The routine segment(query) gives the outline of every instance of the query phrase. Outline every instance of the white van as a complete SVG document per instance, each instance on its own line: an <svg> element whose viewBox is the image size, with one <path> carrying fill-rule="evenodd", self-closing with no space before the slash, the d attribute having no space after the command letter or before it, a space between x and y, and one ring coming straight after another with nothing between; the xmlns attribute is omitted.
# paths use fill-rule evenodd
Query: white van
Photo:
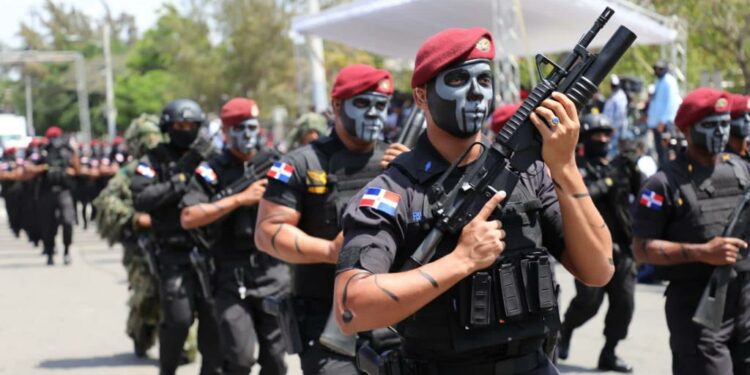
<svg viewBox="0 0 750 375"><path fill-rule="evenodd" d="M25 149L30 141L31 139L29 136L25 117L12 114L0 113L0 150L3 150L7 148L14 147L19 150Z"/></svg>

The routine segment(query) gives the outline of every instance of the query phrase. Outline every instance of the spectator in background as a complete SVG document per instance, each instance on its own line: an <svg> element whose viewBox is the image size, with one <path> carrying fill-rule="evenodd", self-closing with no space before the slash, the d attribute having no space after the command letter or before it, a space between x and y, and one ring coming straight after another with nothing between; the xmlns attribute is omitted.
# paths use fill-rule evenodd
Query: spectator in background
<svg viewBox="0 0 750 375"><path fill-rule="evenodd" d="M613 129L611 139L610 156L614 156L618 151L618 143L623 133L627 130L628 124L628 100L625 92L620 85L620 80L618 76L613 74L611 77L611 95L605 102L602 114L609 119Z"/></svg>
<svg viewBox="0 0 750 375"><path fill-rule="evenodd" d="M682 101L676 79L669 72L668 64L664 60L659 60L654 64L653 69L657 79L655 83L655 90L648 107L647 118L647 124L650 131L653 135L653 141L660 165L664 164L668 159L666 149L662 143L662 134L674 127L673 122L678 108Z"/></svg>
<svg viewBox="0 0 750 375"><path fill-rule="evenodd" d="M320 114L309 112L299 117L294 124L294 130L290 139L290 143L291 149L309 144L322 136L328 135L329 131L326 117Z"/></svg>

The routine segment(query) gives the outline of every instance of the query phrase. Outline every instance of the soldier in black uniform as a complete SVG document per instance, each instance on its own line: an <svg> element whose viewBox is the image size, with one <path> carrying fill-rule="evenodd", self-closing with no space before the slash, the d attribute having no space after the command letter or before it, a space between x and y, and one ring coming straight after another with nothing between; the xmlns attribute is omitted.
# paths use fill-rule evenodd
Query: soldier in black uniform
<svg viewBox="0 0 750 375"><path fill-rule="evenodd" d="M52 126L44 133L48 141L42 151L42 164L37 166L35 172L40 173L39 192L36 212L45 253L48 257L47 264L50 265L54 264L55 242L58 226L62 226L64 251L63 258L65 265L70 264L69 248L72 243L72 233L75 222L75 213L72 196L73 178L79 170L79 162L78 157L70 143L70 139L64 135L61 129L56 126Z"/></svg>
<svg viewBox="0 0 750 375"><path fill-rule="evenodd" d="M668 280L665 308L672 353L672 369L674 374L702 374L706 375L747 374L750 370L750 327L750 284L746 266L742 267L737 262L739 249L748 247L742 239L721 236L728 218L750 181L750 174L745 163L734 155L723 154L730 132L730 109L727 93L709 88L698 88L687 95L678 110L674 123L687 136L688 148L646 181L640 193L633 220L634 252L637 261L656 265L661 278ZM735 264L740 275L729 284L722 327L718 332L704 328L691 321L714 267Z"/></svg>
<svg viewBox="0 0 750 375"><path fill-rule="evenodd" d="M209 230L194 233L205 241L216 263L215 294L217 313L220 323L223 359L223 374L247 375L256 361L254 348L259 347L259 356L257 360L261 367L260 373L266 375L285 374L284 347L276 318L262 309L263 298L288 292L289 284L289 274L287 266L255 248L253 236L257 214L257 206L265 190L267 179L261 178L248 185L244 190L235 190L236 184L254 176L264 177L269 164L278 159L278 154L273 150L263 147L259 132L258 107L252 99L236 98L226 103L222 109L221 116L227 146L220 155L214 156L199 166L182 201L181 223L184 229L205 228Z"/></svg>
<svg viewBox="0 0 750 375"><path fill-rule="evenodd" d="M746 161L750 161L750 146L748 142L750 142L750 97L737 94L730 94L729 98L731 109L730 134L726 150L726 152L733 153L739 156Z"/></svg>
<svg viewBox="0 0 750 375"><path fill-rule="evenodd" d="M574 330L584 324L596 314L603 301L604 295L608 296L609 306L605 321L604 335L607 340L599 358L598 369L628 373L632 372L632 367L615 355L615 348L618 342L626 337L634 308L634 291L636 280L636 267L630 247L632 238L629 208L630 197L637 195L641 182L640 174L634 162L621 154L610 161L606 158L610 148L613 129L609 120L606 116L598 114L587 114L581 120L584 157L577 161L578 167L593 201L608 227L612 236L615 271L612 280L603 288L590 287L577 280L575 282L577 293L568 307L561 330L561 337L558 356L564 360L568 357L571 336Z"/></svg>
<svg viewBox="0 0 750 375"><path fill-rule="evenodd" d="M335 124L330 136L321 138L286 155L268 171L269 182L260 205L255 238L258 248L273 256L293 264L292 290L304 348L300 355L303 372L307 374L357 374L353 358L334 353L318 342L332 307L332 295L335 267L342 240L340 217L347 200L382 170L379 164L385 155L386 145L378 141L383 129L389 99L393 91L390 72L365 65L352 65L340 70L332 90L332 102L335 118Z"/></svg>
<svg viewBox="0 0 750 375"><path fill-rule="evenodd" d="M417 54L412 84L416 105L424 110L428 126L414 149L394 160L388 170L369 183L350 202L342 219L345 238L339 259L335 290L336 316L346 334L396 324L403 339L401 374L557 374L557 370L541 350L546 338L560 327L548 257L554 256L578 278L589 285L604 286L614 272L610 234L590 197L573 158L579 127L577 113L573 102L556 92L530 117L544 139L543 157L546 163L535 162L522 174L514 192L497 192L459 235L446 233L438 246L435 259L413 270L398 272L430 230L434 222L428 192L434 183L465 150L471 149L464 163L447 176L444 187L451 190L467 168L480 157L480 148L471 145L482 141L480 126L491 112L494 95L492 65L495 50L489 32L482 28L445 30L427 39ZM513 289L520 294L490 293L502 284L503 290ZM529 301L516 310L521 295ZM507 195L508 202L501 210L497 207ZM497 310L501 305L507 307L508 315Z"/></svg>
<svg viewBox="0 0 750 375"><path fill-rule="evenodd" d="M3 150L2 160L0 160L0 185L1 193L5 203L6 212L10 228L15 237L19 237L22 226L21 217L22 213L21 209L23 204L22 197L22 183L20 179L22 171L23 159L17 157L15 147L10 147Z"/></svg>
<svg viewBox="0 0 750 375"><path fill-rule="evenodd" d="M42 153L42 149L46 141L42 138L34 138L30 142L25 151L25 159L23 164L22 189L21 224L22 228L26 233L29 240L36 248L41 238L41 229L36 215L38 204L40 175L43 169L38 166L43 162ZM47 255L43 249L42 255Z"/></svg>
<svg viewBox="0 0 750 375"><path fill-rule="evenodd" d="M179 203L186 191L188 180L202 160L212 155L211 141L198 133L206 119L201 109L193 100L179 99L168 104L161 113L160 128L169 135L169 143L162 143L150 151L141 159L131 182L135 210L148 213L151 217L153 231L159 247L158 257L162 316L159 334L161 375L173 375L179 364L182 348L195 315L199 318L198 346L202 356L201 374L220 374L221 358L219 348L219 329L211 297L201 292L201 278L191 263L190 254L194 245L188 233L181 227Z"/></svg>

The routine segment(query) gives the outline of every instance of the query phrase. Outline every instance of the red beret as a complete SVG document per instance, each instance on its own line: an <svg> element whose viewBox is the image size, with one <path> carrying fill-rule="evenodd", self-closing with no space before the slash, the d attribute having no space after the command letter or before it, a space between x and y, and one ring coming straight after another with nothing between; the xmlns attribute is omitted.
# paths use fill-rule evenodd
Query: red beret
<svg viewBox="0 0 750 375"><path fill-rule="evenodd" d="M230 100L222 107L220 116L223 126L232 126L240 123L248 119L258 117L259 113L259 109L255 101L250 99L238 97Z"/></svg>
<svg viewBox="0 0 750 375"><path fill-rule="evenodd" d="M450 28L433 35L425 41L417 52L414 71L411 83L412 88L421 86L430 80L446 67L456 62L478 59L492 59L496 56L491 33L483 28L462 29L458 28Z"/></svg>
<svg viewBox="0 0 750 375"><path fill-rule="evenodd" d="M4 154L9 155L15 154L17 150L15 147L9 147L4 150Z"/></svg>
<svg viewBox="0 0 750 375"><path fill-rule="evenodd" d="M115 145L119 145L123 143L123 137L121 136L117 136L113 138L112 144Z"/></svg>
<svg viewBox="0 0 750 375"><path fill-rule="evenodd" d="M729 98L731 109L731 118L733 119L738 118L744 115L745 113L750 112L750 97L738 94L729 94Z"/></svg>
<svg viewBox="0 0 750 375"><path fill-rule="evenodd" d="M683 100L677 112L675 119L675 124L681 131L685 132L691 126L699 122L706 117L716 114L730 113L730 107L728 95L726 92L710 88L699 88L690 92Z"/></svg>
<svg viewBox="0 0 750 375"><path fill-rule="evenodd" d="M505 124L520 107L520 102L515 104L510 104L502 105L496 108L492 115L490 129L495 133L499 133Z"/></svg>
<svg viewBox="0 0 750 375"><path fill-rule="evenodd" d="M49 138L58 137L62 135L63 134L62 129L57 126L53 125L47 129L45 133L45 137Z"/></svg>
<svg viewBox="0 0 750 375"><path fill-rule="evenodd" d="M366 91L376 91L388 95L392 95L393 91L393 80L391 75L387 70L381 69L377 69L371 66L363 64L352 64L340 70L332 87L331 98L344 100Z"/></svg>

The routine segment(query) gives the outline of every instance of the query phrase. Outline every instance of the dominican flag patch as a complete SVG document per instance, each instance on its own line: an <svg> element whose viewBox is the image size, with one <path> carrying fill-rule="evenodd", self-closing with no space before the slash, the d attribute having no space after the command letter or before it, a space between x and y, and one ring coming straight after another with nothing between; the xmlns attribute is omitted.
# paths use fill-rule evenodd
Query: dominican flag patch
<svg viewBox="0 0 750 375"><path fill-rule="evenodd" d="M359 205L361 207L371 207L390 216L394 216L400 199L400 195L396 193L380 188L373 187L368 187L364 194L360 200Z"/></svg>
<svg viewBox="0 0 750 375"><path fill-rule="evenodd" d="M218 178L215 172L207 163L203 162L197 167L195 172L205 180L209 185L214 185L218 182Z"/></svg>
<svg viewBox="0 0 750 375"><path fill-rule="evenodd" d="M155 170L145 163L139 163L136 169L136 173L145 177L149 178L153 178L157 175L156 174Z"/></svg>
<svg viewBox="0 0 750 375"><path fill-rule="evenodd" d="M267 177L273 178L286 184L290 179L295 168L291 165L280 161L276 161L267 173Z"/></svg>
<svg viewBox="0 0 750 375"><path fill-rule="evenodd" d="M640 197L639 204L651 209L657 210L661 210L664 200L664 196L661 195L653 191L646 189L644 189Z"/></svg>

